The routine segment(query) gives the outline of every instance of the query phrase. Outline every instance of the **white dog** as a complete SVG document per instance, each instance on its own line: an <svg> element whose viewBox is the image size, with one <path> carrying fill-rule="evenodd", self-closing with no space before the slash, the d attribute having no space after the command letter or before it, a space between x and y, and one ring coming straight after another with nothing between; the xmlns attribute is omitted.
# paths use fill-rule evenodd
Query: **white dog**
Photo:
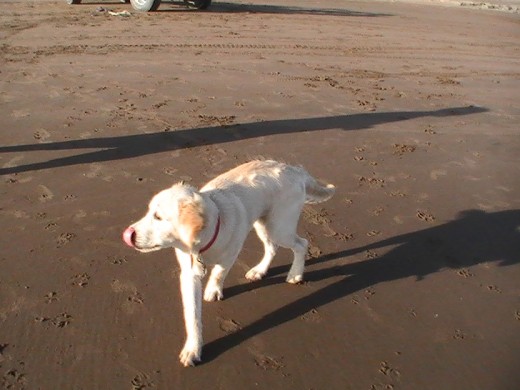
<svg viewBox="0 0 520 390"><path fill-rule="evenodd" d="M227 172L210 181L199 192L191 186L180 183L155 195L150 202L147 214L124 231L123 238L128 245L142 252L147 252L170 247L174 247L181 270L180 279L187 338L179 359L184 366L190 366L200 361L202 345L201 302L202 289L201 282L206 270L206 265L213 266L204 293L204 301L223 300L223 286L224 280L237 257L252 226L264 245L265 254L260 262L246 273L246 278L252 281L261 279L267 272L278 246L291 249L295 255L286 280L290 283L300 283L303 279L304 265L308 242L297 235L296 228L304 203L319 203L327 200L334 194L335 188L332 184L324 186L320 184L303 169L274 161L251 161Z"/></svg>

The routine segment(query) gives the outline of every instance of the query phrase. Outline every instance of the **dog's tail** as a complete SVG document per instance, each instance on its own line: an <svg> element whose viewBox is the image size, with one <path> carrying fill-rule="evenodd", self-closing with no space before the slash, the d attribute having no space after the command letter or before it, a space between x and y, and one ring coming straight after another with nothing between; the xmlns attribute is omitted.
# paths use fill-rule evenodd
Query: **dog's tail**
<svg viewBox="0 0 520 390"><path fill-rule="evenodd" d="M331 198L334 195L336 187L332 184L322 184L308 174L307 175L305 184L306 196L305 203L310 204L314 204L324 202Z"/></svg>

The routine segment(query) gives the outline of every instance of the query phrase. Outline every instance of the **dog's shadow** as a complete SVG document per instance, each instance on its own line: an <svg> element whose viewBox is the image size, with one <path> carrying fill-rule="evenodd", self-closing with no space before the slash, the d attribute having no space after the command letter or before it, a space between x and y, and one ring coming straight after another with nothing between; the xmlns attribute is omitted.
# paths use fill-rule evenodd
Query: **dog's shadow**
<svg viewBox="0 0 520 390"><path fill-rule="evenodd" d="M428 275L446 269L457 269L485 262L496 262L498 266L512 266L520 261L520 210L505 211L491 213L475 210L470 210L461 213L456 220L439 226L393 237L368 245L322 256L308 261L305 279L310 282L318 282L331 277L345 276L342 279L287 305L279 308L235 332L210 342L204 346L204 361L208 362L245 341L272 328L298 318L309 311L364 290L379 283L415 276L418 283ZM284 282L288 266L280 266L271 269L266 279L255 283L233 286L223 292L227 299L247 291ZM370 260L348 263L349 257L362 252L383 248L388 246L396 246L384 255ZM346 264L312 271L313 265L329 261L344 259Z"/></svg>

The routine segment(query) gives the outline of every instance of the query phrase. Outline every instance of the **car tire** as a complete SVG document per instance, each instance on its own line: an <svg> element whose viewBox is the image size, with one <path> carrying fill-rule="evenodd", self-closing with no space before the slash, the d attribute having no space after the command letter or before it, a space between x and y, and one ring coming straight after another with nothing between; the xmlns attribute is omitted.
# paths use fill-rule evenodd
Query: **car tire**
<svg viewBox="0 0 520 390"><path fill-rule="evenodd" d="M138 11L144 12L153 11L157 10L161 2L161 0L130 0L131 3L133 8Z"/></svg>

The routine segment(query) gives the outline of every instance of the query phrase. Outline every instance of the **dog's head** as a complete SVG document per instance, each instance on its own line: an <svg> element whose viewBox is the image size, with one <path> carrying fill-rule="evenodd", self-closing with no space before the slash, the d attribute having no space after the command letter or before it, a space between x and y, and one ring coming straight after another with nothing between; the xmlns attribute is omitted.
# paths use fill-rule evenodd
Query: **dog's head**
<svg viewBox="0 0 520 390"><path fill-rule="evenodd" d="M123 232L123 238L126 244L142 252L148 252L170 247L177 248L189 253L199 242L199 234L205 226L205 218L206 206L203 198L195 188L180 183L162 191L153 197L149 204L148 211L143 218L130 226Z"/></svg>

